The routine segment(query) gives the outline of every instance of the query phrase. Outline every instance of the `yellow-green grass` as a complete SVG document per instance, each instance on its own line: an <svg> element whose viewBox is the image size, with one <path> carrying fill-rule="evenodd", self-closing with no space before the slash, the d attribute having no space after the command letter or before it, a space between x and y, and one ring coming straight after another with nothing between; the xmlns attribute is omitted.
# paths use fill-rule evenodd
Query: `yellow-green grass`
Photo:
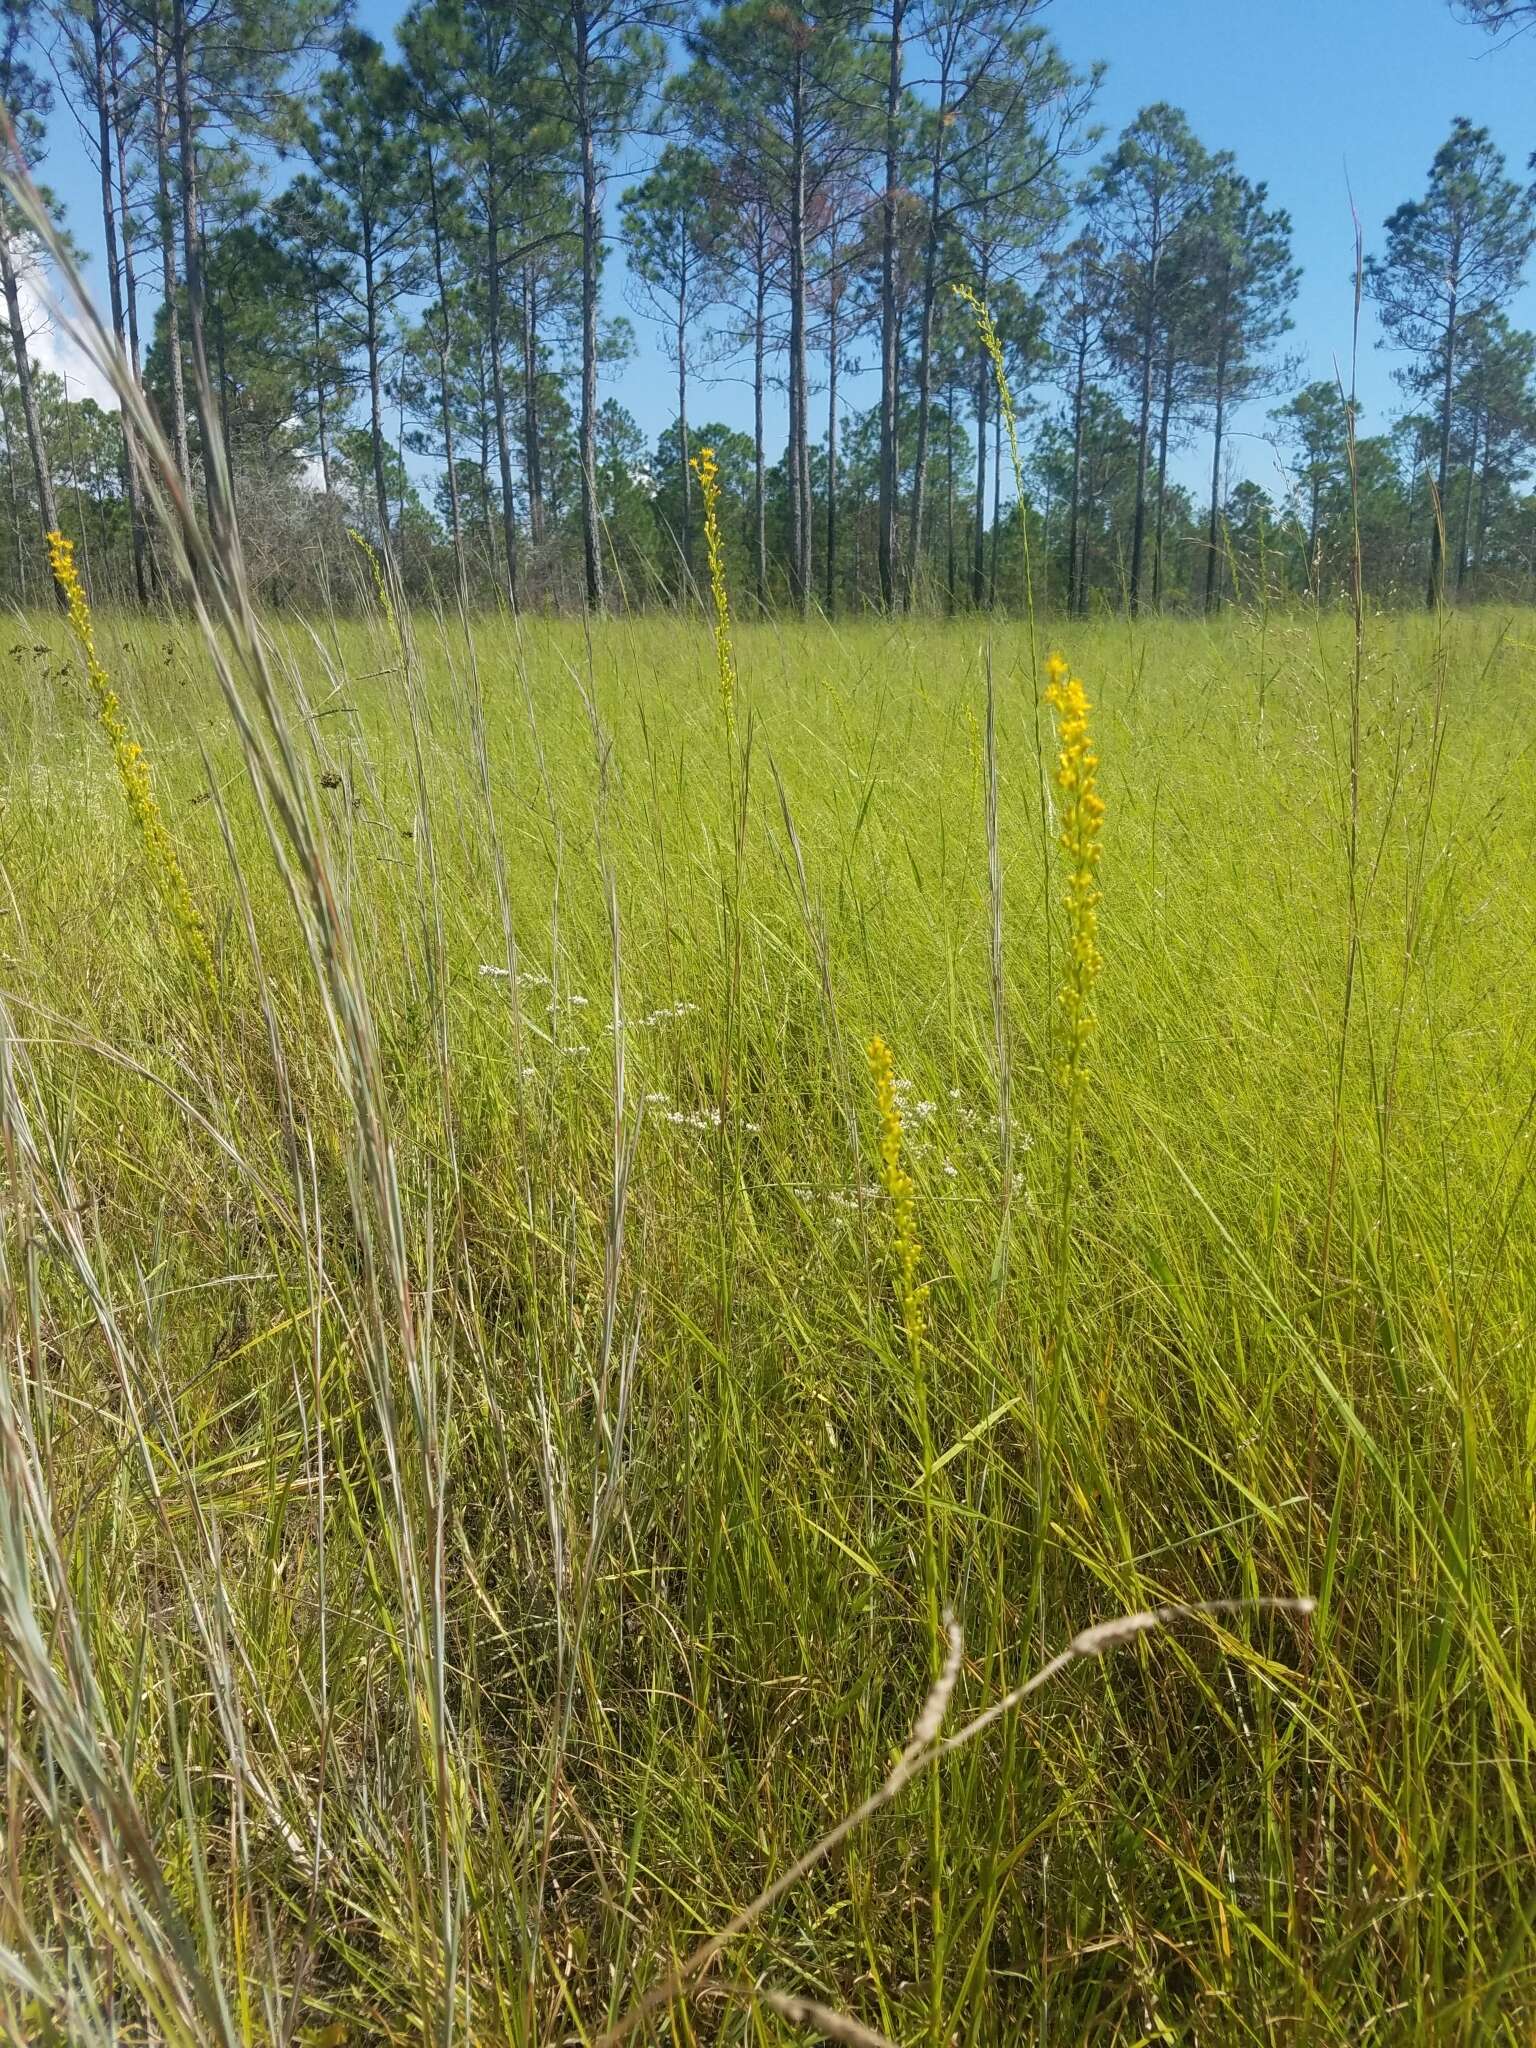
<svg viewBox="0 0 1536 2048"><path fill-rule="evenodd" d="M1317 1615L1186 1625L1072 1671L875 1821L741 1940L649 2039L803 2039L746 1988L806 1993L900 2042L1526 2041L1535 2016L1529 1615L1536 1578L1536 1253L1530 1173L1536 1075L1536 618L1368 621L1351 858L1352 629L1306 617L1061 628L1088 694L1104 804L1096 1029L1065 1219L1062 857L1040 811L1056 747L1022 626L969 623L739 626L733 727L704 621L477 623L414 619L408 668L387 626L271 624L284 743L253 702L248 750L190 627L97 620L98 647L140 743L217 960L218 1002L200 996L164 911L64 633L52 620L12 626L0 694L0 989L4 989L3 1848L0 2028L19 2037L236 2040L589 2040L886 1775L910 1733L934 1658L930 1573L966 1637L951 1723L985 1706L1086 1623L1159 1601L1314 1593ZM893 1047L927 1297L915 1378L864 1047ZM987 664L996 696L1004 1031L1016 1187L1003 1200L986 799ZM615 1118L614 960L626 1062ZM249 764L271 757L264 824Z"/></svg>

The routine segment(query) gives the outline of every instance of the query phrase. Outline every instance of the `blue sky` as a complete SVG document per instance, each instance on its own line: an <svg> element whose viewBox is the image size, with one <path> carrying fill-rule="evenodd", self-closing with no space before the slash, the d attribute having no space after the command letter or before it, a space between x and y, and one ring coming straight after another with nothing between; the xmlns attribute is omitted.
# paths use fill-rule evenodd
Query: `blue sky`
<svg viewBox="0 0 1536 2048"><path fill-rule="evenodd" d="M1445 0L1054 0L1047 18L1069 59L1109 65L1095 117L1112 135L1146 103L1164 98L1182 107L1207 146L1233 150L1245 175L1268 182L1273 201L1290 211L1303 278L1290 344L1303 358L1302 380L1349 371L1353 194L1370 248L1379 243L1381 222L1397 203L1422 192L1432 155L1459 113L1489 127L1517 175L1536 146L1536 34L1501 44L1456 20ZM653 439L672 418L672 374L651 331L637 318L638 354L609 385ZM59 117L46 176L67 205L71 228L89 250L99 241L92 173L67 115ZM1377 349L1374 323L1367 308L1358 378L1368 431L1383 427L1397 403L1391 355ZM1265 442L1267 401L1238 418L1233 465L1273 489L1280 483L1273 454ZM697 389L689 410L698 418L750 425L750 393L737 382ZM364 0L360 18L384 35L397 12L386 0ZM1197 442L1180 459L1180 473L1193 483L1208 458ZM849 406L872 402L868 374L845 384ZM1515 315L1536 326L1536 291L1528 287ZM609 311L624 310L617 274L608 285Z"/></svg>

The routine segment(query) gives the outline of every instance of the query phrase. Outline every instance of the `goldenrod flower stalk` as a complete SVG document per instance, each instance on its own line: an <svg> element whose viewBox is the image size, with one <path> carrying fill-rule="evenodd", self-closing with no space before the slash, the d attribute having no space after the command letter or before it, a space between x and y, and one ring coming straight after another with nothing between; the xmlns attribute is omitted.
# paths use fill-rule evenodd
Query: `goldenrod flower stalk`
<svg viewBox="0 0 1536 2048"><path fill-rule="evenodd" d="M215 966L203 919L195 904L171 838L153 792L148 760L126 729L119 700L96 648L91 614L75 563L73 543L57 530L46 535L51 570L67 604L69 622L84 659L88 684L96 705L97 719L110 741L126 800L186 951L210 992L216 988Z"/></svg>
<svg viewBox="0 0 1536 2048"><path fill-rule="evenodd" d="M923 1246L917 1234L915 1184L902 1163L903 1125L895 1086L893 1053L882 1037L877 1035L868 1044L867 1057L875 1092L879 1129L878 1147L879 1179L892 1205L894 1244L898 1264L897 1293L909 1345L916 1356L924 1329L924 1311L930 1287L916 1279Z"/></svg>
<svg viewBox="0 0 1536 2048"><path fill-rule="evenodd" d="M714 634L722 709L729 725L733 717L736 676L723 540L720 527L718 466L713 448L705 446L689 463L699 481L704 503L705 537L715 618Z"/></svg>
<svg viewBox="0 0 1536 2048"><path fill-rule="evenodd" d="M867 1059L874 1088L878 1120L878 1175L893 1210L893 1234L897 1265L896 1289L908 1346L922 1458L921 1485L924 1521L924 1587L930 1627L932 1676L937 1683L945 1660L945 1632L940 1619L939 1587L943 1576L942 1535L935 1510L935 1458L922 1339L929 1286L916 1278L923 1247L918 1236L914 1183L903 1163L903 1127L891 1049L878 1033L868 1042ZM943 1843L941 1785L936 1772L929 1783L929 1845L931 1881L932 1932L943 1933ZM935 1957L942 1953L943 1941L935 1941ZM933 1986L936 2001L940 1990L936 1974Z"/></svg>
<svg viewBox="0 0 1536 2048"><path fill-rule="evenodd" d="M370 566L377 596L392 636L403 657L403 641L379 556L369 540L357 529L347 528L348 536L365 556Z"/></svg>
<svg viewBox="0 0 1536 2048"><path fill-rule="evenodd" d="M1014 478L1023 516L1023 473L1017 434L1016 411L1006 371L1003 349L988 304L969 285L958 283L952 285L953 292L972 309L979 337L992 365L1002 413L1009 441Z"/></svg>
<svg viewBox="0 0 1536 2048"><path fill-rule="evenodd" d="M1067 858L1068 973L1060 994L1067 1047L1061 1076L1075 1104L1087 1079L1089 1042L1095 1027L1091 993L1103 966L1097 942L1099 890L1096 877L1105 807L1097 789L1098 758L1093 749L1088 722L1089 704L1082 685L1059 654L1048 657L1045 697L1057 715L1060 751L1054 779L1061 796L1059 843Z"/></svg>

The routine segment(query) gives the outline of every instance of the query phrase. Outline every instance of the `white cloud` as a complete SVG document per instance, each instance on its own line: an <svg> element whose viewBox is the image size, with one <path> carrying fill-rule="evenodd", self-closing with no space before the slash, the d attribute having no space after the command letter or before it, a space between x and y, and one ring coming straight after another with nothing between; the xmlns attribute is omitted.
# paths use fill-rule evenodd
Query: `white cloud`
<svg viewBox="0 0 1536 2048"><path fill-rule="evenodd" d="M22 318L32 359L42 368L66 379L71 400L89 397L106 410L118 410L117 396L108 380L63 325L53 301L54 296L36 258L23 259L19 279Z"/></svg>

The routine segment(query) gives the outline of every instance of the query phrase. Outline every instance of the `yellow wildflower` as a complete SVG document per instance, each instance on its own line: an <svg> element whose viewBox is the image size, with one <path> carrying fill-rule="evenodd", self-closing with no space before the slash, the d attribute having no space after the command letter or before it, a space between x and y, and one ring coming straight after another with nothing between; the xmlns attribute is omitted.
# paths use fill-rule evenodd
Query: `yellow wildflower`
<svg viewBox="0 0 1536 2048"><path fill-rule="evenodd" d="M357 529L347 528L348 536L365 556L370 566L375 590L392 637L403 656L403 641L379 556L369 540Z"/></svg>
<svg viewBox="0 0 1536 2048"><path fill-rule="evenodd" d="M879 1123L878 1156L880 1181L893 1206L894 1242L898 1266L897 1293L908 1341L915 1357L924 1329L923 1313L929 1293L928 1285L917 1280L917 1270L923 1247L917 1235L915 1185L902 1163L903 1125L895 1084L893 1054L884 1039L877 1034L868 1044L867 1057L874 1089Z"/></svg>
<svg viewBox="0 0 1536 2048"><path fill-rule="evenodd" d="M1060 995L1065 1024L1066 1054L1062 1071L1063 1082L1076 1097L1087 1077L1087 1046L1096 1025L1091 1006L1092 989L1103 967L1097 941L1099 891L1096 879L1105 806L1097 790L1098 757L1093 750L1088 721L1091 706L1081 684L1058 653L1048 657L1045 697L1057 715L1060 750L1054 779L1062 799L1058 840L1067 858L1068 975Z"/></svg>
<svg viewBox="0 0 1536 2048"><path fill-rule="evenodd" d="M722 707L729 724L733 716L736 675L723 541L719 521L719 496L718 466L713 448L706 446L689 463L699 482L704 502L706 546L715 617L714 634Z"/></svg>
<svg viewBox="0 0 1536 2048"><path fill-rule="evenodd" d="M73 542L56 530L46 536L51 570L67 604L69 623L84 658L88 684L96 705L98 721L110 741L126 800L186 951L210 992L216 987L216 972L204 922L195 904L171 838L153 792L149 764L137 742L127 732L119 700L97 652L89 605L75 564Z"/></svg>
<svg viewBox="0 0 1536 2048"><path fill-rule="evenodd" d="M1016 412L1006 370L1003 348L988 304L969 285L955 282L951 288L955 295L971 308L980 340L991 362L1010 447L1013 474L1021 503L1023 498L1023 473L1017 434Z"/></svg>

